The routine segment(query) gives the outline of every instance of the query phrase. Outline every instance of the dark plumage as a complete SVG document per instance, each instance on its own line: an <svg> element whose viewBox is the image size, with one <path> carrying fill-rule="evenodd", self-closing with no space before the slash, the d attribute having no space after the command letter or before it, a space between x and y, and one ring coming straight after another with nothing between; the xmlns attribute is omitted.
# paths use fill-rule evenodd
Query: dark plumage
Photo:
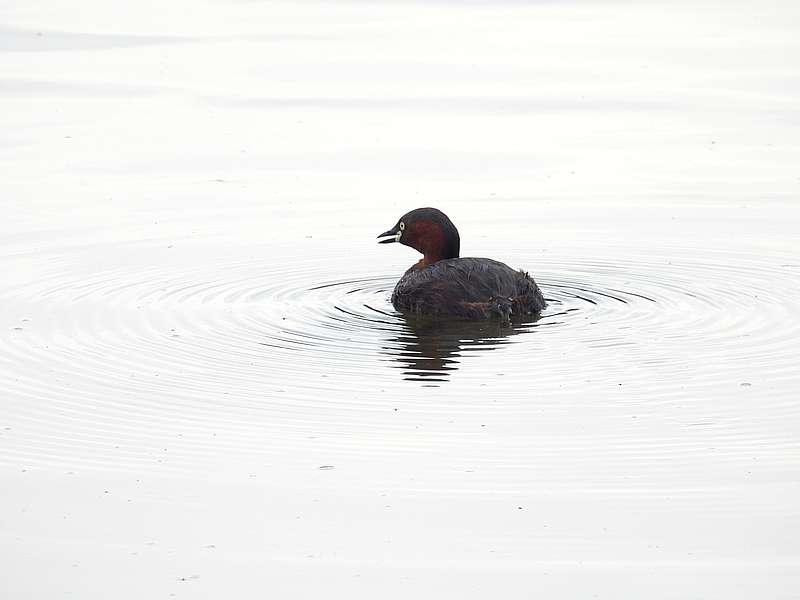
<svg viewBox="0 0 800 600"><path fill-rule="evenodd" d="M448 315L474 320L497 318L507 321L537 314L545 307L545 301L535 281L525 272L515 270L501 262L485 258L459 258L460 242L458 231L447 216L436 208L422 208L410 212L403 216L393 228L380 235L381 243L399 242L423 252L424 258L407 270L396 286L392 295L392 304L398 311L417 314Z"/></svg>

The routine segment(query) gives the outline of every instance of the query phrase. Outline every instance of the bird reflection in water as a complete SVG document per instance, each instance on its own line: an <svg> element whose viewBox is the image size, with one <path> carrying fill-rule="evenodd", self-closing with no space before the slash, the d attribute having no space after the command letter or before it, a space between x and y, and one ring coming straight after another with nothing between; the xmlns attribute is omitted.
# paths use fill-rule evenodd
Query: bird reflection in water
<svg viewBox="0 0 800 600"><path fill-rule="evenodd" d="M396 367L403 370L406 380L437 383L449 381L450 374L459 368L460 359L466 352L495 350L511 342L511 338L516 335L531 332L535 326L535 319L517 323L503 323L499 320L478 321L444 320L428 317L404 315L401 317L403 327L399 332L395 331L384 347L384 353L392 357Z"/></svg>

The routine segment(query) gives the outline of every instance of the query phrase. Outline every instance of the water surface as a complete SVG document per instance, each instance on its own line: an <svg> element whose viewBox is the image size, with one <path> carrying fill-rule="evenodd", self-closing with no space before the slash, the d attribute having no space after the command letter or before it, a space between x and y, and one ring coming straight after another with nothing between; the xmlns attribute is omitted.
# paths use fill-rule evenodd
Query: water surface
<svg viewBox="0 0 800 600"><path fill-rule="evenodd" d="M512 2L360 3L179 3L156 14L144 8L89 3L84 14L46 5L8 7L0 31L1 185L0 290L0 514L0 584L9 597L159 597L303 597L332 593L354 597L794 598L798 593L798 480L800 256L797 159L798 115L796 8L786 1L767 14L740 2L721 14L711 2L681 6ZM375 237L413 207L441 207L459 227L464 255L491 257L532 272L549 302L541 318L512 326L434 322L403 317L388 302L394 282L417 257L410 248L375 244Z"/></svg>

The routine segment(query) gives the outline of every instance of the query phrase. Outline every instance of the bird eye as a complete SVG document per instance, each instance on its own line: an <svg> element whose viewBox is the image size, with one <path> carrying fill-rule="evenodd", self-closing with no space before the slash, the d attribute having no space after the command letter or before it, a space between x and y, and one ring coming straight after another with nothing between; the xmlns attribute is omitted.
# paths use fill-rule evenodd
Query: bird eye
<svg viewBox="0 0 800 600"><path fill-rule="evenodd" d="M400 222L399 227L402 232L405 228L405 226L404 222Z"/></svg>

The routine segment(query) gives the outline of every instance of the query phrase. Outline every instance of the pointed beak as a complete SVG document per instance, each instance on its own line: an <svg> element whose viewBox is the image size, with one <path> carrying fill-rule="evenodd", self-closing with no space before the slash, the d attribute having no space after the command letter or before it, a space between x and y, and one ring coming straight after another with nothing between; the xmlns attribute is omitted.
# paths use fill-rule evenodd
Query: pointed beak
<svg viewBox="0 0 800 600"><path fill-rule="evenodd" d="M401 232L398 226L395 227L377 236L379 239L378 243L382 244L398 242L401 236Z"/></svg>

